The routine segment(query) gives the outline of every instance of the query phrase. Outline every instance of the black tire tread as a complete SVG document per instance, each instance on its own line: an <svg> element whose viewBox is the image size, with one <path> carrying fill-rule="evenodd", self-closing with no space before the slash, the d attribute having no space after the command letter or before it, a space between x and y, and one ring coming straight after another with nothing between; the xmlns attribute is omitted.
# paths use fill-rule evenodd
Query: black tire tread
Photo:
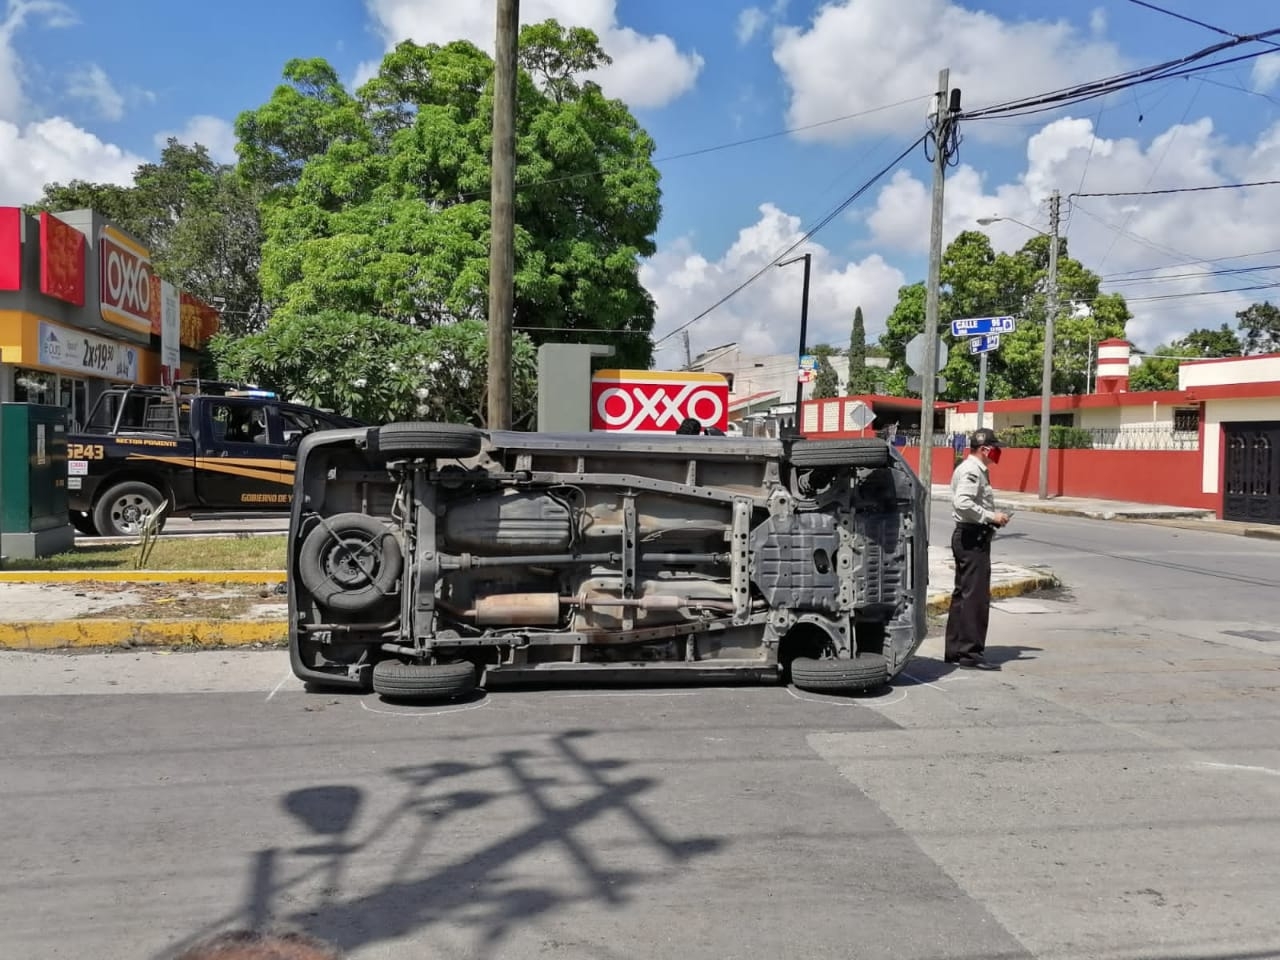
<svg viewBox="0 0 1280 960"><path fill-rule="evenodd" d="M473 664L466 662L438 664L406 664L396 660L381 660L372 669L372 684L374 691L381 695L409 699L453 699L467 695L475 690L477 683L476 670Z"/></svg>
<svg viewBox="0 0 1280 960"><path fill-rule="evenodd" d="M826 658L822 659L798 658L790 662L791 682L798 688L815 692L859 692L877 688L887 683L889 678L888 664L883 654L863 653L852 659L844 658Z"/></svg>
<svg viewBox="0 0 1280 960"><path fill-rule="evenodd" d="M128 536L132 535L114 530L111 526L106 515L107 505L118 497L122 488L144 488L151 503L153 512L158 509L165 499L164 493L152 483L138 480L126 480L111 484L97 499L90 516L93 527L100 536ZM156 527L157 532L163 531L167 516L161 516Z"/></svg>
<svg viewBox="0 0 1280 960"><path fill-rule="evenodd" d="M432 458L438 457L463 458L475 456L481 451L483 439L480 431L469 425L407 421L389 423L371 430L370 449L384 457L401 456Z"/></svg>
<svg viewBox="0 0 1280 960"><path fill-rule="evenodd" d="M789 459L793 466L803 468L852 466L869 468L889 466L892 461L889 444L880 438L849 438L845 439L807 439L795 441L791 449Z"/></svg>

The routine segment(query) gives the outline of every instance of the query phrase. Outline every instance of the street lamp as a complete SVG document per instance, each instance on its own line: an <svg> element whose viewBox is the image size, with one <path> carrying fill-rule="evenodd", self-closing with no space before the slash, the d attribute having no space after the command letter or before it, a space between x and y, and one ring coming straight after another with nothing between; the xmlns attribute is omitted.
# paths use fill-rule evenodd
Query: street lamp
<svg viewBox="0 0 1280 960"><path fill-rule="evenodd" d="M777 264L779 268L803 261L804 267L801 312L800 320L798 360L796 370L797 381L795 405L795 431L797 436L802 433L801 409L803 392L803 382L798 377L806 348L807 328L811 267L811 252L800 256Z"/></svg>
<svg viewBox="0 0 1280 960"><path fill-rule="evenodd" d="M984 226L1000 221L1010 221L1050 238L1048 274L1048 302L1046 306L1044 352L1042 375L1040 446L1038 498L1042 500L1048 499L1049 450L1054 344L1054 327L1058 308L1057 269L1059 242L1060 193L1055 189L1050 198L1050 229L1048 233L1011 217L997 216L978 218L976 222Z"/></svg>

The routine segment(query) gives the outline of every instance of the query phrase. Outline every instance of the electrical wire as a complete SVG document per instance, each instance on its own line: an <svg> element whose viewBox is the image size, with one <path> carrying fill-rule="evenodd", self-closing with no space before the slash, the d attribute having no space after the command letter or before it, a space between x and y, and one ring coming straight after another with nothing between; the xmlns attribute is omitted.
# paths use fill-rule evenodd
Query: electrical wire
<svg viewBox="0 0 1280 960"><path fill-rule="evenodd" d="M1200 20L1164 8L1143 0L1129 0L1131 3L1188 23L1198 26L1221 35L1240 39L1241 35L1234 33ZM1274 47L1280 50L1280 44L1276 44L1265 40Z"/></svg>
<svg viewBox="0 0 1280 960"><path fill-rule="evenodd" d="M656 340L654 344L656 348L711 313L759 279L780 261L815 235L859 199L912 152L925 141L927 135L923 134L898 155L787 247L772 258L763 266L708 307Z"/></svg>
<svg viewBox="0 0 1280 960"><path fill-rule="evenodd" d="M1206 259L1193 258L1166 264L1133 269L1125 271L1119 271L1113 274L1101 275L1100 280L1107 281L1135 274L1148 273L1155 270L1200 264L1219 263L1226 261L1280 253L1280 248L1272 248L1266 250L1230 255Z"/></svg>
<svg viewBox="0 0 1280 960"><path fill-rule="evenodd" d="M1173 188L1151 190L1116 192L1076 193L1068 195L1072 197L1125 197L1193 193L1230 189L1240 189L1254 187L1280 185L1280 180L1260 181L1191 187Z"/></svg>

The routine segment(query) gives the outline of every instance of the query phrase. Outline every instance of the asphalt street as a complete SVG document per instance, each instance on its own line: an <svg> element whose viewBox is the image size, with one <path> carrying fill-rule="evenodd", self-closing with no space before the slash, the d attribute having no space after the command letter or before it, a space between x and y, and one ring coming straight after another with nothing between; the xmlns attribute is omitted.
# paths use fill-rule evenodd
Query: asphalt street
<svg viewBox="0 0 1280 960"><path fill-rule="evenodd" d="M303 693L279 651L183 654L8 655L0 659L0 843L8 868L0 883L0 957L160 958L212 929L270 923L302 928L338 943L354 958L752 958L1191 960L1280 957L1280 580L1280 542L1021 513L994 545L999 557L1052 567L1066 583L1063 592L997 604L988 648L1001 673L952 671L934 637L889 692L848 701L766 687L688 690L502 692L450 707L410 708L368 697Z"/></svg>

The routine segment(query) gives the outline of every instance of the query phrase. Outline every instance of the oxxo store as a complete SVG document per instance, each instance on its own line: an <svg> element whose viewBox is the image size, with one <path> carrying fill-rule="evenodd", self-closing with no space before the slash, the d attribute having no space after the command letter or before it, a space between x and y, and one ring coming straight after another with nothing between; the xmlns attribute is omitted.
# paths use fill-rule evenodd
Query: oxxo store
<svg viewBox="0 0 1280 960"><path fill-rule="evenodd" d="M193 374L197 355L220 325L216 310L155 277L147 249L91 210L31 216L16 208L0 208L0 401L54 405L66 408L72 429L83 422L98 393L110 383L156 384Z"/></svg>

